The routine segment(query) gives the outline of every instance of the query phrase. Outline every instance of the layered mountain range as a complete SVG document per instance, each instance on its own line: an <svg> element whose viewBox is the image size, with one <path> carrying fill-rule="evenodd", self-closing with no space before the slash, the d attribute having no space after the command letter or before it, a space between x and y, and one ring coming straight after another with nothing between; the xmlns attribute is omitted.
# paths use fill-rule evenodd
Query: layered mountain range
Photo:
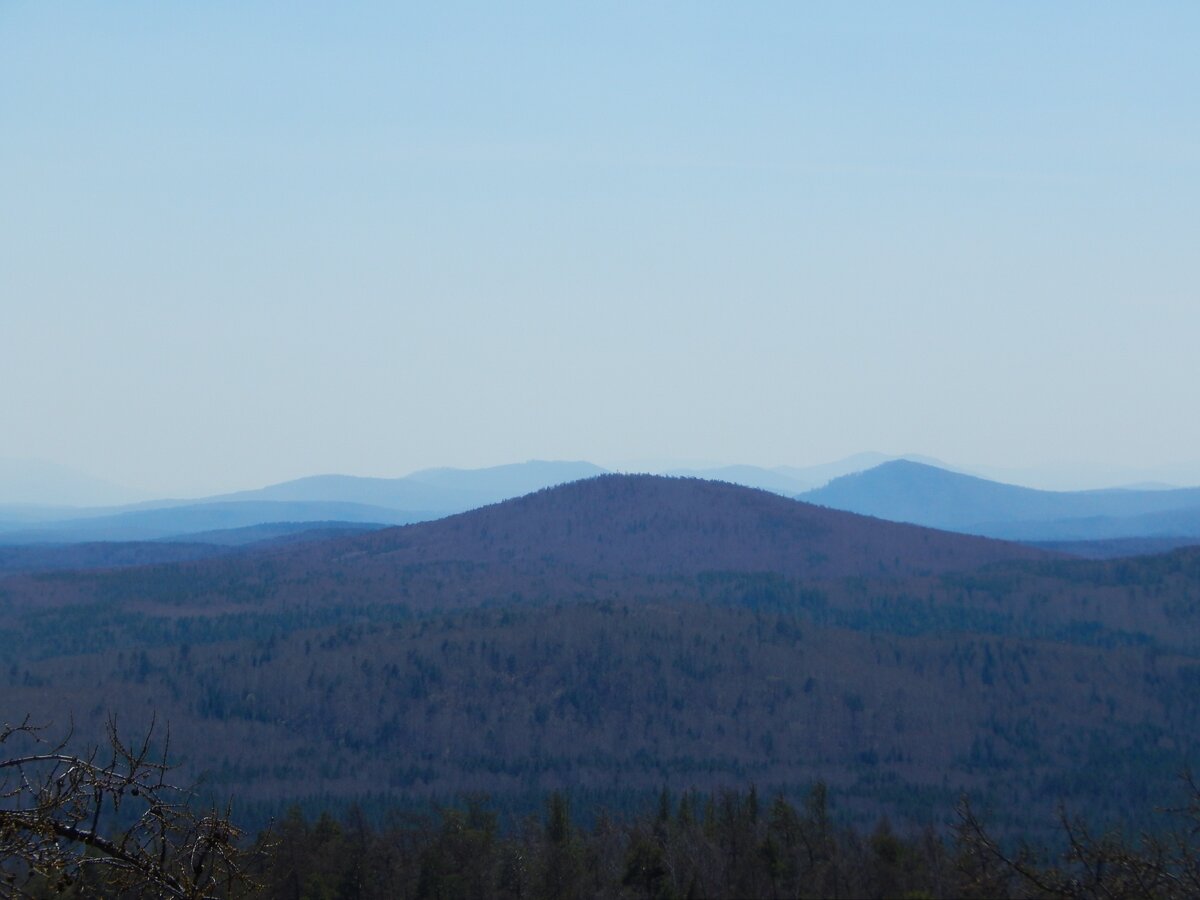
<svg viewBox="0 0 1200 900"><path fill-rule="evenodd" d="M251 542L260 538L253 532L242 530L270 523L314 523L318 528L336 522L385 526L428 520L503 500L545 487L599 474L605 470L588 463L534 461L476 470L432 469L393 479L330 475L312 476L252 490L197 499L152 501L123 507L56 507L21 505L0 506L0 544L70 543L104 541L196 540L197 533L244 531L221 535L217 543Z"/></svg>
<svg viewBox="0 0 1200 900"><path fill-rule="evenodd" d="M1120 489L1061 492L1039 490L991 481L915 458L885 460L877 454L864 454L826 466L768 469L750 466L672 470L669 475L741 484L835 509L959 532L1046 545L1065 552L1101 557L1158 551L1200 540L1200 488ZM325 475L299 479L255 490L191 500L156 501L121 507L0 506L0 546L115 541L167 541L221 545L244 544L275 537L283 530L378 527L432 520L513 498L539 489L595 476L606 471L588 462L531 462L476 470L432 469L393 479ZM147 561L156 554L147 547Z"/></svg>

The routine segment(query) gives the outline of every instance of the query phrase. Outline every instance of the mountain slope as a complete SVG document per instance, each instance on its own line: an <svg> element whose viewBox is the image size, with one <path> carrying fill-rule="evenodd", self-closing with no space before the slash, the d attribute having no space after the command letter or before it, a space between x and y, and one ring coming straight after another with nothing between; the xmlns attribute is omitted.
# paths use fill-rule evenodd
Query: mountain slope
<svg viewBox="0 0 1200 900"><path fill-rule="evenodd" d="M703 573L765 573L788 578L823 579L863 575L896 578L969 570L1000 561L1054 559L1053 553L1029 547L882 521L805 504L766 492L718 482L650 476L606 475L553 488L444 519L312 543L261 548L245 554L94 576L81 574L21 584L11 579L5 587L34 606L85 604L104 596L134 598L147 609L188 609L207 616L253 603L279 609L401 605L413 612L486 605L514 595L537 602L579 598L601 599L622 591L622 579L690 577ZM596 592L594 584L607 582L612 590Z"/></svg>
<svg viewBox="0 0 1200 900"><path fill-rule="evenodd" d="M629 596L624 601L478 610L411 621L360 618L314 629L309 622L261 627L242 617L231 639L212 643L199 625L166 631L136 619L137 649L95 640L95 617L80 617L76 626L90 637L84 654L26 658L1 675L7 707L75 723L81 735L101 735L106 710L135 730L156 714L171 723L172 745L185 748L188 780L206 769L205 787L279 805L309 795L340 798L445 796L464 790L502 796L565 787L612 791L707 788L754 782L765 793L822 778L878 810L893 797L919 818L921 794L934 790L948 804L965 789L991 791L1017 820L1034 808L1049 817L1056 802L1112 813L1147 796L1161 796L1184 766L1200 719L1196 659L1134 646L1107 648L963 633L909 636L874 627L834 628L794 614ZM60 622L47 644L62 648Z"/></svg>
<svg viewBox="0 0 1200 900"><path fill-rule="evenodd" d="M1042 552L1017 545L868 519L857 515L815 507L766 492L720 482L644 475L607 475L551 489L437 521L375 532L323 547L324 552L385 557L388 565L407 565L440 561L483 563L529 561L563 564L582 569L644 574L688 574L707 571L767 571L796 576L824 577L885 572L904 574L969 568L1000 560L1041 558Z"/></svg>
<svg viewBox="0 0 1200 900"><path fill-rule="evenodd" d="M861 473L844 476L819 489L800 495L807 502L891 520L1009 539L1084 539L1173 534L1159 529L1166 526L1152 518L1140 523L1134 518L1179 513L1166 519L1175 527L1187 527L1200 508L1200 488L1165 490L1106 490L1071 492L1043 491L995 482L905 460L896 460ZM1060 522L1073 520L1073 527L1040 527L1040 523ZM1083 520L1096 519L1091 526Z"/></svg>
<svg viewBox="0 0 1200 900"><path fill-rule="evenodd" d="M898 456L871 451L859 453L827 463L800 467L788 466L781 466L773 470L783 475L804 482L815 487L823 486L835 479L847 475L863 472L888 462L902 460L925 464L952 471L954 467L934 458L921 455L907 454Z"/></svg>

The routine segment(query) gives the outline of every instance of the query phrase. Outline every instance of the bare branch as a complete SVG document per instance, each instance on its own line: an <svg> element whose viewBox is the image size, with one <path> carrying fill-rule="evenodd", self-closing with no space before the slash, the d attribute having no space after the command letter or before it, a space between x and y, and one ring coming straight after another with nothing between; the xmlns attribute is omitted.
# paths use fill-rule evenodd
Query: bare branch
<svg viewBox="0 0 1200 900"><path fill-rule="evenodd" d="M80 879L97 879L105 891L192 899L231 895L252 885L243 873L243 855L237 844L243 833L230 822L229 812L195 814L190 793L169 783L169 731L157 752L154 721L133 745L121 741L116 721L109 719L105 747L92 746L77 754L67 749L73 725L66 738L53 743L45 736L46 726L36 725L28 715L18 724L0 726L0 745L11 740L32 744L28 751L0 761L0 789L0 898L31 895L30 886L43 882L61 890ZM122 827L116 830L100 828L102 815Z"/></svg>

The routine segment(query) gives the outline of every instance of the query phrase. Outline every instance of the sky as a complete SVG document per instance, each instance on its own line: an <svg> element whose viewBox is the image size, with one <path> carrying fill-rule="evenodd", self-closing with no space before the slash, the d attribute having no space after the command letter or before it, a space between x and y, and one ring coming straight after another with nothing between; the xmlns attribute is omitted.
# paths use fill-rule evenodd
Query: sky
<svg viewBox="0 0 1200 900"><path fill-rule="evenodd" d="M288 3L0 2L0 456L70 466L148 493L182 495L246 488L323 471L394 477L425 466L483 466L529 459L669 460L806 466L865 450L926 454L960 465L1200 466L1197 211L1200 207L1200 6L1196 3Z"/></svg>

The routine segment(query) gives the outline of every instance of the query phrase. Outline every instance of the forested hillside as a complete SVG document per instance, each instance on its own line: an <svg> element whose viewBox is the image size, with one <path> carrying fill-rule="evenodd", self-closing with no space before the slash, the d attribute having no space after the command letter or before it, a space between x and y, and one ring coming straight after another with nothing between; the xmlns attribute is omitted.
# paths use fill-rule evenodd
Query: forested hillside
<svg viewBox="0 0 1200 900"><path fill-rule="evenodd" d="M109 714L133 728L157 715L185 754L185 770L215 796L237 795L255 822L299 799L313 808L355 800L370 808L485 791L504 808L526 808L548 790L568 788L618 808L666 785L675 791L756 785L796 795L820 778L840 791L843 815L866 822L887 811L902 821L928 822L965 790L992 804L999 821L1016 828L1035 808L1047 816L1059 799L1092 814L1137 821L1189 763L1200 711L1200 552L1100 562L1060 559L1033 549L821 510L758 491L684 479L605 476L436 522L215 559L110 571L25 574L0 580L5 717L33 713L94 734Z"/></svg>

